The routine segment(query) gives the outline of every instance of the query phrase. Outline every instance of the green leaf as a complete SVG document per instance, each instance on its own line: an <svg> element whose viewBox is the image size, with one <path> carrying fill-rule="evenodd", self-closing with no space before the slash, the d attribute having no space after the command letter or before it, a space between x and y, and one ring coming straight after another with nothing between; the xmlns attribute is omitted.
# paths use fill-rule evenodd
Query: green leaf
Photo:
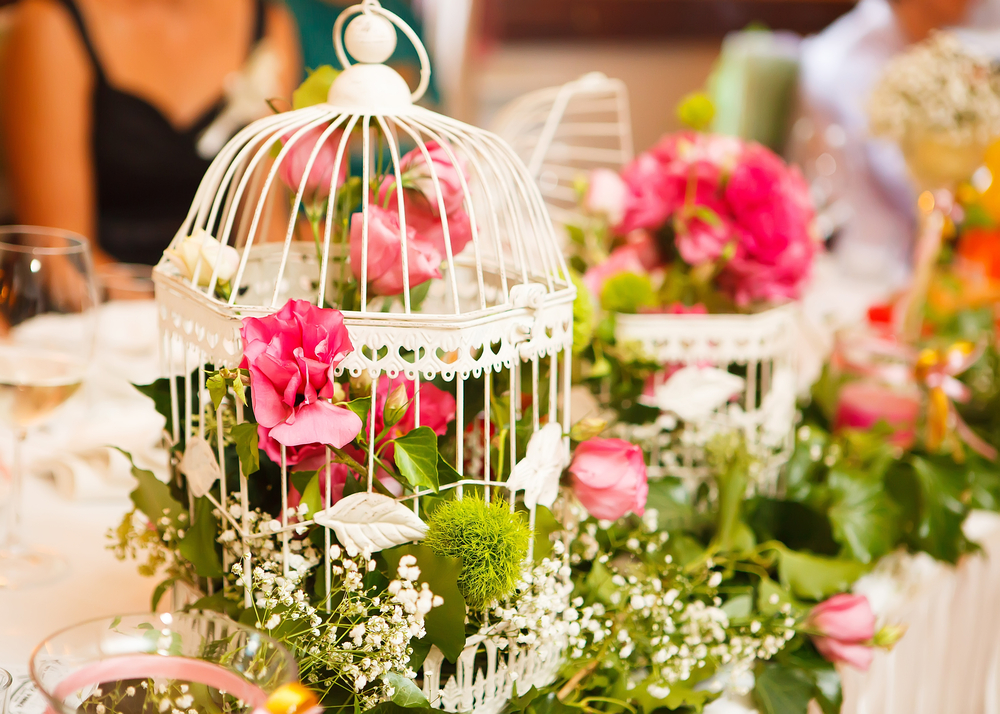
<svg viewBox="0 0 1000 714"><path fill-rule="evenodd" d="M422 426L394 440L394 460L401 476L414 488L428 488L437 493L439 489L438 472L438 457L437 436L430 427Z"/></svg>
<svg viewBox="0 0 1000 714"><path fill-rule="evenodd" d="M114 630L121 623L122 617L117 615L112 621L109 627L110 630ZM155 611L155 606L154 609Z"/></svg>
<svg viewBox="0 0 1000 714"><path fill-rule="evenodd" d="M516 686L509 703L510 708L514 711L523 711L536 699L540 696L541 693L534 684L524 695L517 696Z"/></svg>
<svg viewBox="0 0 1000 714"><path fill-rule="evenodd" d="M168 485L158 480L152 472L135 466L131 454L121 449L117 449L127 457L132 465L131 472L138 482L137 488L130 493L130 497L135 506L145 515L153 525L162 530L157 522L165 515L176 523L177 516L184 510L183 506L172 497Z"/></svg>
<svg viewBox="0 0 1000 714"><path fill-rule="evenodd" d="M807 673L798 668L787 667L777 662L769 662L757 668L754 695L764 714L807 714L809 702L813 697L814 683Z"/></svg>
<svg viewBox="0 0 1000 714"><path fill-rule="evenodd" d="M607 311L625 313L636 313L640 307L649 307L655 305L655 294L649 277L631 272L624 272L610 278L605 282L601 292L600 301L602 307Z"/></svg>
<svg viewBox="0 0 1000 714"><path fill-rule="evenodd" d="M227 382L220 372L215 372L208 377L205 384L216 410L219 408L227 392Z"/></svg>
<svg viewBox="0 0 1000 714"><path fill-rule="evenodd" d="M440 714L441 710L427 706L406 707L393 701L384 701L360 714ZM343 709L332 709L335 711L343 711ZM360 708L354 711L359 712Z"/></svg>
<svg viewBox="0 0 1000 714"><path fill-rule="evenodd" d="M151 611L156 611L157 608L162 598L178 579L177 577L165 579L155 587L151 597ZM114 629L122 618L118 617L113 623L110 629Z"/></svg>
<svg viewBox="0 0 1000 714"><path fill-rule="evenodd" d="M361 420L362 424L366 425L371 404L371 398L370 397L363 397L350 401L343 405L357 415ZM363 427L361 434L363 436L367 433Z"/></svg>
<svg viewBox="0 0 1000 714"><path fill-rule="evenodd" d="M723 604L722 609L730 619L740 619L749 617L753 609L753 597L748 592L731 598Z"/></svg>
<svg viewBox="0 0 1000 714"><path fill-rule="evenodd" d="M230 430L230 434L234 441L237 454L239 458L244 476L248 476L258 471L260 467L260 458L258 442L258 433L257 424L249 422L233 425Z"/></svg>
<svg viewBox="0 0 1000 714"><path fill-rule="evenodd" d="M954 562L968 549L968 542L961 529L969 510L963 501L963 496L968 486L968 473L963 465L955 464L950 457L925 457L913 456L912 461L913 470L919 489L919 517L915 533L917 544L938 560Z"/></svg>
<svg viewBox="0 0 1000 714"><path fill-rule="evenodd" d="M466 603L457 586L462 569L462 559L437 555L424 545L410 544L383 551L386 567L385 575L390 579L395 579L399 561L403 555L414 555L420 570L419 584L426 582L433 593L443 598L443 605L434 608L425 616L426 640L437 646L448 660L454 663L462 652L466 641L465 629Z"/></svg>
<svg viewBox="0 0 1000 714"><path fill-rule="evenodd" d="M658 677L652 676L643 682L630 693L635 700L640 704L645 712L651 712L665 708L673 710L683 707L691 707L699 712L708 699L715 698L715 694L705 689L699 690L693 689L689 680L668 685L661 682ZM649 692L650 686L657 686L668 690L665 696L661 698L655 695L663 692L654 688L655 694Z"/></svg>
<svg viewBox="0 0 1000 714"><path fill-rule="evenodd" d="M288 478L291 484L301 496L309 485L309 483L318 472L319 471L293 471L288 474Z"/></svg>
<svg viewBox="0 0 1000 714"><path fill-rule="evenodd" d="M592 598L603 603L605 606L613 606L612 598L617 592L617 588L612 581L612 576L608 568L603 564L598 561L594 561L591 570L587 575L584 583Z"/></svg>
<svg viewBox="0 0 1000 714"><path fill-rule="evenodd" d="M438 475L439 487L445 485L456 483L457 481L461 480L461 476L457 471L439 452L438 455Z"/></svg>
<svg viewBox="0 0 1000 714"><path fill-rule="evenodd" d="M327 102L330 87L340 72L329 65L323 65L310 72L306 80L293 92L292 101L293 109L299 109Z"/></svg>
<svg viewBox="0 0 1000 714"><path fill-rule="evenodd" d="M579 274L571 270L570 277L577 291L573 306L573 354L579 354L592 344L593 339L595 315L594 300Z"/></svg>
<svg viewBox="0 0 1000 714"><path fill-rule="evenodd" d="M696 514L691 499L691 493L681 480L675 477L663 477L649 482L646 504L647 511L651 509L656 511L659 531L687 530L695 520Z"/></svg>
<svg viewBox="0 0 1000 714"><path fill-rule="evenodd" d="M147 385L133 385L135 389L152 400L156 411L165 418L166 422L164 429L168 432L172 432L172 412L170 392L170 380L166 378L161 378Z"/></svg>
<svg viewBox="0 0 1000 714"><path fill-rule="evenodd" d="M845 469L831 469L827 477L827 484L832 498L828 513L834 539L844 547L844 554L864 563L871 563L894 548L898 535L898 508L887 496L883 483L865 474L853 473Z"/></svg>
<svg viewBox="0 0 1000 714"><path fill-rule="evenodd" d="M778 569L782 586L798 597L805 599L819 601L837 593L849 590L851 586L867 569L866 565L857 561L828 558L801 552L797 552L781 548Z"/></svg>
<svg viewBox="0 0 1000 714"><path fill-rule="evenodd" d="M551 553L553 546L551 535L560 531L564 528L548 508L538 505L536 509L534 528L534 541L532 557L535 561L540 561Z"/></svg>
<svg viewBox="0 0 1000 714"><path fill-rule="evenodd" d="M206 498L198 498L196 502L194 518L178 545L178 552L195 567L195 571L200 577L217 578L223 576L223 571L216 549L216 536L219 530L217 520L213 512L213 504Z"/></svg>
<svg viewBox="0 0 1000 714"><path fill-rule="evenodd" d="M320 481L318 471L308 483L301 495L301 503L307 504L308 508L308 516L311 517L322 509L323 505L323 495L320 489Z"/></svg>
<svg viewBox="0 0 1000 714"><path fill-rule="evenodd" d="M423 693L416 685L413 680L393 671L383 677L394 690L391 701L396 704L406 708L419 707L429 707L429 702Z"/></svg>
<svg viewBox="0 0 1000 714"><path fill-rule="evenodd" d="M763 614L769 616L779 611L784 604L790 604L793 614L805 608L795 600L788 591L770 578L762 577L758 589L757 609ZM777 596L776 602L772 603L772 596Z"/></svg>

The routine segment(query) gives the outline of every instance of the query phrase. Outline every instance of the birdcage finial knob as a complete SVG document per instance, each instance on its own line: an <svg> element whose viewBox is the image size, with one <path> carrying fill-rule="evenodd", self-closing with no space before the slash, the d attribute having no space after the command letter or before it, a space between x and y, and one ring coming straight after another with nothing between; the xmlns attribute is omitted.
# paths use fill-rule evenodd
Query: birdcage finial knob
<svg viewBox="0 0 1000 714"><path fill-rule="evenodd" d="M344 37L344 43L347 50L352 56L360 62L368 64L378 64L385 63L391 56L396 46L396 31L390 21L376 14L364 13L353 19L348 25Z"/></svg>

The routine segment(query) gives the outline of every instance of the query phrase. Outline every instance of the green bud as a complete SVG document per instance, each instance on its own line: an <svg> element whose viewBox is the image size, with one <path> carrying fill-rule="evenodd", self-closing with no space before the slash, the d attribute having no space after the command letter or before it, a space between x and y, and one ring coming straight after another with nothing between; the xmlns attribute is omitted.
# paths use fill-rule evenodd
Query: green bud
<svg viewBox="0 0 1000 714"><path fill-rule="evenodd" d="M677 108L677 117L685 125L697 131L703 131L709 128L715 116L715 107L709 96L702 92L694 92L683 97Z"/></svg>
<svg viewBox="0 0 1000 714"><path fill-rule="evenodd" d="M904 635L908 627L902 623L897 625L888 625L884 626L877 632L872 640L872 644L877 647L890 651L895 645Z"/></svg>
<svg viewBox="0 0 1000 714"><path fill-rule="evenodd" d="M571 439L578 442L582 442L597 436L607 428L608 424L606 420L595 418L585 418L573 425L570 433Z"/></svg>

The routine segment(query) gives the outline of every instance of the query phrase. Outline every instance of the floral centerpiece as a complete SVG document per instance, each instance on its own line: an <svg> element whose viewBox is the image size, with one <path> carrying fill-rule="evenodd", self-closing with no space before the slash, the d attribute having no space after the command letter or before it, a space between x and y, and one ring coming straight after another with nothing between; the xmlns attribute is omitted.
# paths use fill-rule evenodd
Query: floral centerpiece
<svg viewBox="0 0 1000 714"><path fill-rule="evenodd" d="M577 309L582 322L596 306L592 345L582 335L576 346L590 364L581 373L624 423L648 426L628 432L649 441L656 473L683 473L700 479L705 473L704 446L713 434L735 427L743 429L761 456L763 469L772 475L787 453L794 403L791 317L785 304L798 298L808 278L818 245L813 228L814 216L807 187L800 174L765 147L735 138L690 131L668 136L617 174L607 170L594 171L580 193L589 218L585 225L571 228L573 257L570 264L581 274L579 285L587 291L590 302Z"/></svg>

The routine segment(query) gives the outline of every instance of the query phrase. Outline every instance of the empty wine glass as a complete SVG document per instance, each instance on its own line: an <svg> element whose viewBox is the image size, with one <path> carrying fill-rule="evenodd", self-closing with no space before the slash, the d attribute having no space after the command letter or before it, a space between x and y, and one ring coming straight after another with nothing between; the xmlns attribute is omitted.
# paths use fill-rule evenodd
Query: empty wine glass
<svg viewBox="0 0 1000 714"><path fill-rule="evenodd" d="M96 320L96 294L91 257L87 240L75 234L55 229L20 226L0 227L0 416L15 432L13 457L7 471L6 528L0 541L0 588L22 587L48 581L62 571L66 564L57 554L24 545L20 540L23 479L22 449L28 430L44 421L51 413L79 389L92 359Z"/></svg>

